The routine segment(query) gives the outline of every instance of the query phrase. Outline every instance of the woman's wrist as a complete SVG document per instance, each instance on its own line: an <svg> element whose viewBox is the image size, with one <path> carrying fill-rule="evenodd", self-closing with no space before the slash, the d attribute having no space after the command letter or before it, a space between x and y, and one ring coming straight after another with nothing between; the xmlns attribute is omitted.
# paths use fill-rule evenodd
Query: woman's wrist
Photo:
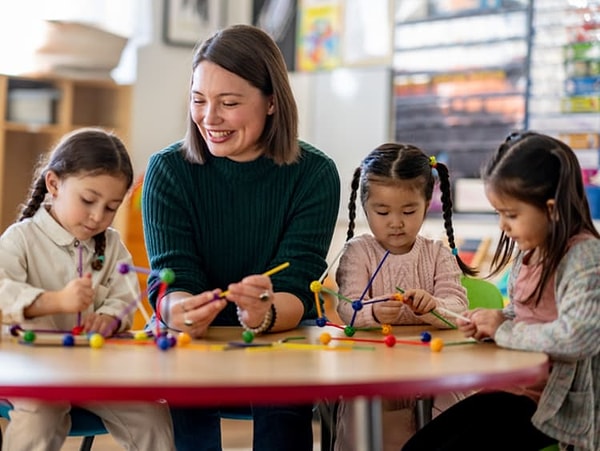
<svg viewBox="0 0 600 451"><path fill-rule="evenodd" d="M267 312L261 324L256 327L251 327L246 324L243 318L243 311L237 306L237 314L238 320L241 326L247 331L249 331L257 335L268 332L272 329L275 323L276 319L276 309L273 303Z"/></svg>

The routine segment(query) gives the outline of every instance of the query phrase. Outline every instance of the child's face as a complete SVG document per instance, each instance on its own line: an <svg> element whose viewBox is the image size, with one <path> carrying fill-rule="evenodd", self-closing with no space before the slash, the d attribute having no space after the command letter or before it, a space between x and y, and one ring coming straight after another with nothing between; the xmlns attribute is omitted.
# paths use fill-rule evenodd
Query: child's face
<svg viewBox="0 0 600 451"><path fill-rule="evenodd" d="M421 190L404 183L397 185L388 185L376 183L371 183L369 187L369 194L364 207L370 229L378 242L393 254L404 254L411 250L423 223L428 205Z"/></svg>
<svg viewBox="0 0 600 451"><path fill-rule="evenodd" d="M515 242L521 251L528 251L533 250L543 244L547 238L549 231L549 223L554 201L548 201L548 210L541 209L533 205L508 196L498 194L490 188L486 186L486 195L490 203L499 215L499 226L502 231Z"/></svg>
<svg viewBox="0 0 600 451"><path fill-rule="evenodd" d="M46 177L46 183L48 190L52 197L50 213L67 231L80 240L86 240L107 229L113 221L117 210L124 198L128 188L124 178L110 175L95 175L71 176L60 180L54 172L49 172Z"/></svg>

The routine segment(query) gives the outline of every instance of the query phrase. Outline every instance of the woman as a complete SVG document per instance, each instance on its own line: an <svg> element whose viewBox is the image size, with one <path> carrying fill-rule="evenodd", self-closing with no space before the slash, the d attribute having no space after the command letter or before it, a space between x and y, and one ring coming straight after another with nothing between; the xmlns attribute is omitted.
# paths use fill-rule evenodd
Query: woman
<svg viewBox="0 0 600 451"><path fill-rule="evenodd" d="M195 338L204 336L210 326L240 326L257 334L296 328L302 319L316 318L316 308L308 285L326 269L326 254L331 241L339 207L340 185L338 172L332 160L318 150L297 138L298 116L283 57L273 40L264 32L253 26L235 25L218 32L199 46L193 55L188 129L184 140L171 145L151 157L145 176L142 198L145 239L152 270L172 269L176 277L160 307L161 319L171 328L187 332ZM312 450L312 405L301 406L261 406L252 408L254 423L254 450ZM218 409L172 408L177 450L220 450L220 418ZM291 267L268 278L260 273L288 261ZM156 309L158 289L151 290L148 296Z"/></svg>

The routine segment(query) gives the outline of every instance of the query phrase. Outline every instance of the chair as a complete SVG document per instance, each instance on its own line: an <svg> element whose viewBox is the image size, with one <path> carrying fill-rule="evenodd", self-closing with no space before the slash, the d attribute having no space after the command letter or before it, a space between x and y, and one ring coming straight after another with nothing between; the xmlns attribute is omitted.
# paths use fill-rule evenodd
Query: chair
<svg viewBox="0 0 600 451"><path fill-rule="evenodd" d="M70 412L72 424L69 433L69 437L83 437L79 451L90 451L92 447L95 436L108 433L100 417L85 409L78 407L73 407ZM0 399L0 418L10 419L9 413L13 408L9 401L4 399ZM0 432L0 448L2 444L2 436Z"/></svg>
<svg viewBox="0 0 600 451"><path fill-rule="evenodd" d="M461 279L461 283L466 290L469 304L469 309L480 308L504 308L504 300L502 294L496 285L486 280L472 277L462 276Z"/></svg>

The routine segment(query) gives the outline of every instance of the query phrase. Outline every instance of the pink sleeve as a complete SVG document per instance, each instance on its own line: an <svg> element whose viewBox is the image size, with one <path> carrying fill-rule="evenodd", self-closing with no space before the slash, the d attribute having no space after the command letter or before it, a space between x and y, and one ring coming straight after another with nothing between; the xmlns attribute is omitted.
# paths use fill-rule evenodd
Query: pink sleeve
<svg viewBox="0 0 600 451"><path fill-rule="evenodd" d="M338 292L345 297L352 301L360 299L370 280L370 273L372 270L364 244L364 242L352 241L347 243L339 262L336 274L336 280L338 287ZM350 324L355 313L357 313L353 323L353 327L370 327L379 325L373 317L372 310L372 304L364 305L362 309L356 312L352 307L352 303L341 299L338 300L337 311L340 317L346 324ZM368 294L365 299L371 298Z"/></svg>

